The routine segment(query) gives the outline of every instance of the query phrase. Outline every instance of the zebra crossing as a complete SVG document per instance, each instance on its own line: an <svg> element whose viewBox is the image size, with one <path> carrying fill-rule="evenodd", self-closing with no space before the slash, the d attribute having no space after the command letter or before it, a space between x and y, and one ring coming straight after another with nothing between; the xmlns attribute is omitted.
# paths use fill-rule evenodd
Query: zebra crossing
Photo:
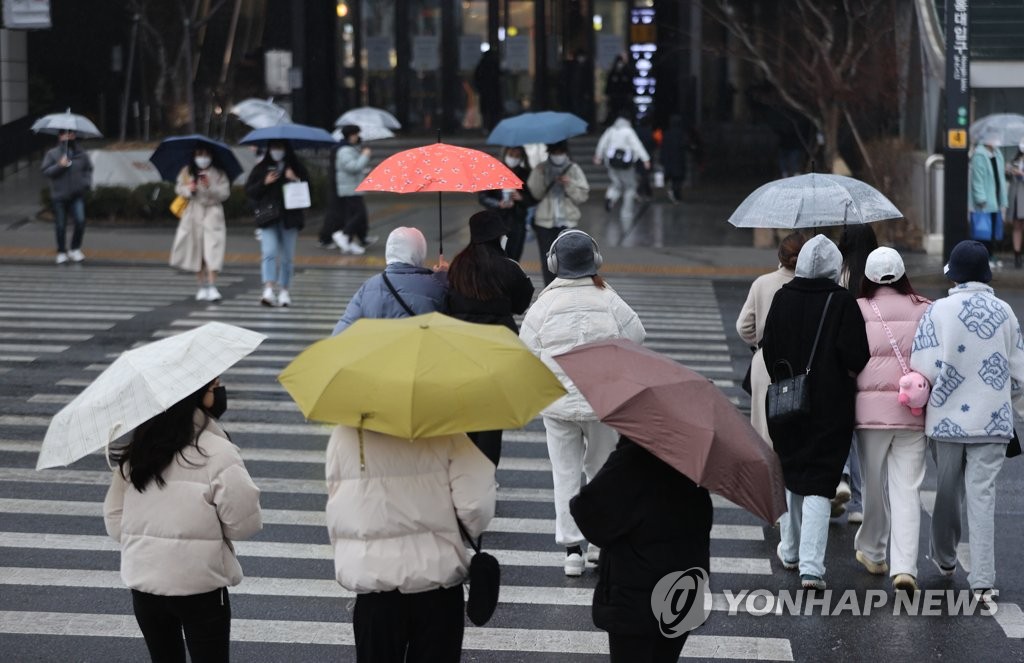
<svg viewBox="0 0 1024 663"><path fill-rule="evenodd" d="M146 654L118 568L118 545L105 535L101 515L109 473L101 453L92 455L67 468L35 472L35 459L49 419L125 349L215 320L247 327L269 336L259 349L221 377L229 391L229 409L223 420L261 491L265 530L236 547L247 578L233 591L232 655L246 661L349 660L354 652L351 625L352 595L334 582L333 560L324 525L323 455L330 428L304 419L275 377L303 347L329 334L348 299L370 272L311 270L297 275L292 287L293 307L273 310L257 306L261 286L255 277L226 276L218 283L225 298L220 304L193 301L194 287L189 278L155 267L89 267L73 272L38 266L0 266L0 371L6 371L0 397L0 633L0 640L15 659L53 651L52 660L142 660ZM608 636L593 626L589 610L597 572L590 568L581 578L566 578L562 570L564 552L555 545L550 467L542 424L538 418L520 430L506 432L498 475L498 508L483 544L502 564L501 605L487 628L466 628L464 661L605 661ZM685 659L794 660L784 628L770 636L762 625L738 633L733 620L715 619L728 605L718 587L763 587L773 572L761 522L717 496L712 537L712 618L685 644ZM648 332L647 345L703 373L739 402L727 337L711 281L617 276L609 281L640 316Z"/></svg>

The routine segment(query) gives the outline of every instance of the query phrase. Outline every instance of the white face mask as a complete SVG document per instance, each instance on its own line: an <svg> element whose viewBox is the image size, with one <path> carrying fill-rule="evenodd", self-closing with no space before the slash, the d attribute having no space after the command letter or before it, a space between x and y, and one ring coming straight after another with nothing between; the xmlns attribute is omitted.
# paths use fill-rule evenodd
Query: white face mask
<svg viewBox="0 0 1024 663"><path fill-rule="evenodd" d="M506 156L504 160L505 164L510 168L516 168L522 164L522 160L518 158Z"/></svg>
<svg viewBox="0 0 1024 663"><path fill-rule="evenodd" d="M278 162L283 160L285 156L285 150L279 149L271 149L269 152L271 159Z"/></svg>
<svg viewBox="0 0 1024 663"><path fill-rule="evenodd" d="M211 166L212 161L212 157L197 156L194 160L196 167L202 170L207 168Z"/></svg>
<svg viewBox="0 0 1024 663"><path fill-rule="evenodd" d="M569 162L569 158L567 154L556 154L548 156L551 163L557 166L562 166Z"/></svg>

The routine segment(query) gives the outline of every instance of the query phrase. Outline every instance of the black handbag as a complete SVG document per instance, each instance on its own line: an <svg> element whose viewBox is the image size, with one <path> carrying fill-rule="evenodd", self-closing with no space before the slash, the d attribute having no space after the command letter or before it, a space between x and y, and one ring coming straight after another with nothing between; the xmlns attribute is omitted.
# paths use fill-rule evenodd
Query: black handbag
<svg viewBox="0 0 1024 663"><path fill-rule="evenodd" d="M810 403L808 379L825 318L834 292L829 294L818 327L805 372L795 376L791 364L785 359L777 360L772 369L777 369L781 364L788 369L789 377L778 378L777 371L773 370L773 383L768 387L766 400L767 420L774 424L784 424L807 416L810 412Z"/></svg>
<svg viewBox="0 0 1024 663"><path fill-rule="evenodd" d="M282 216L282 206L275 200L269 199L262 201L255 206L254 213L254 219L256 226L262 228L272 224L279 220Z"/></svg>
<svg viewBox="0 0 1024 663"><path fill-rule="evenodd" d="M475 626L483 626L490 620L498 604L500 584L500 566L497 560L493 555L481 551L480 540L474 541L462 523L457 519L458 525L463 537L468 541L474 550L469 569L469 597L466 604L466 612L469 619Z"/></svg>

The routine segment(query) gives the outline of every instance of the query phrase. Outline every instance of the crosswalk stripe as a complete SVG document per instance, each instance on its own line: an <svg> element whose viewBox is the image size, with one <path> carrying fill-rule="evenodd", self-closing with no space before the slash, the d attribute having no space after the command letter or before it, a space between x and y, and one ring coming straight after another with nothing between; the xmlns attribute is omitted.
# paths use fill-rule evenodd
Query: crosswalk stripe
<svg viewBox="0 0 1024 663"><path fill-rule="evenodd" d="M467 627L463 643L465 650L607 655L607 636L604 632L476 627ZM114 638L141 638L134 617L124 615L15 611L0 611L0 633L45 636L98 636ZM231 640L239 642L334 645L351 646L354 642L351 623L327 622L233 619L231 625ZM690 635L681 655L688 658L792 661L792 650L787 639L738 636L722 636Z"/></svg>

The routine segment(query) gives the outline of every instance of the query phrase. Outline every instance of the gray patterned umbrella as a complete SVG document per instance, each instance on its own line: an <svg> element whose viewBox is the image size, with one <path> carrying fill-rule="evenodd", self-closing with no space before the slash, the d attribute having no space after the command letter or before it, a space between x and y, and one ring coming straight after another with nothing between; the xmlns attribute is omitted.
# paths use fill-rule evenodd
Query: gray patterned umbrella
<svg viewBox="0 0 1024 663"><path fill-rule="evenodd" d="M881 193L873 187L857 179L837 175L812 173L773 181L762 186L749 195L737 208L728 220L733 226L747 228L772 228L793 229L868 223L882 220L902 218L903 214Z"/></svg>
<svg viewBox="0 0 1024 663"><path fill-rule="evenodd" d="M103 136L94 123L84 116L71 113L70 107L63 113L59 113L43 116L33 123L31 130L36 133L56 135L63 131L74 131L79 138L99 138Z"/></svg>

